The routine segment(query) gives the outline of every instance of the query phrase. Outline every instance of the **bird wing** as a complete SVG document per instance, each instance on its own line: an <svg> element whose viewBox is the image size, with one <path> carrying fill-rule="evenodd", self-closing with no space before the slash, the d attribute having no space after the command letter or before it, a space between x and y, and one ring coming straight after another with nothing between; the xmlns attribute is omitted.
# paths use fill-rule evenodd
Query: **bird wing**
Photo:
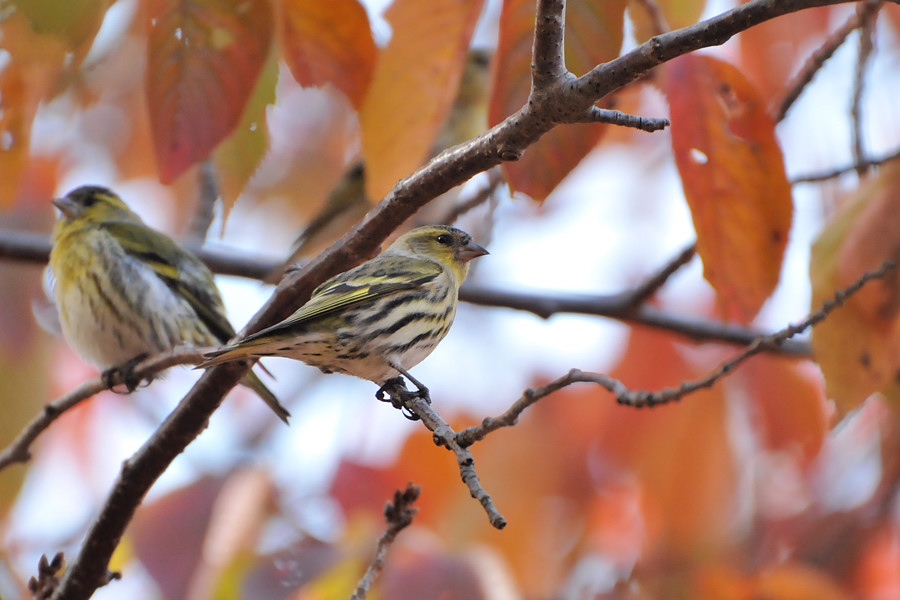
<svg viewBox="0 0 900 600"><path fill-rule="evenodd" d="M317 288L308 302L283 321L249 336L243 341L248 341L307 322L313 319L380 298L399 291L415 289L433 280L441 274L443 269L440 265L431 261L401 256L392 256L382 266L377 262L370 262L332 278Z"/></svg>
<svg viewBox="0 0 900 600"><path fill-rule="evenodd" d="M175 293L186 300L199 318L219 341L225 342L236 333L225 315L224 306L215 284L213 275L201 260L166 236L141 224L116 221L104 224L108 231L115 238L126 253L152 269L155 274Z"/></svg>

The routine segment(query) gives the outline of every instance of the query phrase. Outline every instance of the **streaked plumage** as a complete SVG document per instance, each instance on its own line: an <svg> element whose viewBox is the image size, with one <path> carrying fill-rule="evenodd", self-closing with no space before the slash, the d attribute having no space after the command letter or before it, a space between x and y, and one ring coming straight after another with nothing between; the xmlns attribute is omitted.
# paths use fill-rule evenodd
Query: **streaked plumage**
<svg viewBox="0 0 900 600"><path fill-rule="evenodd" d="M225 310L212 274L198 258L163 234L150 228L111 190L97 186L83 186L52 202L62 212L54 230L50 266L55 282L53 288L63 333L70 346L85 359L103 370L117 369L128 370L139 357L165 351L180 345L214 346L225 342L236 334L225 315ZM262 382L251 372L243 383L254 390L285 423L289 414Z"/></svg>
<svg viewBox="0 0 900 600"><path fill-rule="evenodd" d="M458 290L467 273L469 261L488 252L474 242L467 233L449 226L428 226L415 229L402 236L374 259L330 279L316 289L307 303L282 322L253 334L241 341L206 355L209 359L200 368L247 357L278 356L293 358L319 368L323 371L350 374L382 385L401 374L409 377L408 370L423 360L446 335L454 319L458 300Z"/></svg>

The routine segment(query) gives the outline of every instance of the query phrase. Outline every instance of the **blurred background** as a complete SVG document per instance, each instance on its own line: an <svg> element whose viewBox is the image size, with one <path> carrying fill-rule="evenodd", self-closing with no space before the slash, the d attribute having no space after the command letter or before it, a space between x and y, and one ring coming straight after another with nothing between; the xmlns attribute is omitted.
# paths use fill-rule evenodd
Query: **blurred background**
<svg viewBox="0 0 900 600"><path fill-rule="evenodd" d="M618 406L611 395L592 385L571 386L528 409L518 424L472 446L480 480L510 524L497 532L461 483L453 455L434 446L426 429L374 399L375 385L280 358L264 361L276 379L268 383L294 416L286 428L245 388L233 390L204 432L154 485L113 558L125 577L96 592L96 599L347 598L370 560L391 493L411 481L423 486L417 519L398 539L372 597L433 599L756 598L886 599L900 597L900 440L892 378L898 367L894 281L830 318L807 357L758 356L712 387L666 407L641 410ZM218 277L231 320L239 330L270 295L281 271L304 263L357 222L391 187L437 152L479 134L521 106L527 97L534 5L525 1L386 1L218 0L186 3L184 12L150 0L6 0L0 13L0 442L4 448L45 405L98 373L37 322L53 321L44 293L43 262L22 258L15 233L49 234L56 215L49 200L87 182L112 187L149 224L190 245L256 262L260 278ZM900 253L900 167L867 165L900 149L899 8L893 4L850 3L798 12L753 28L723 45L666 65L599 104L634 114L672 119L672 127L654 134L606 125L560 126L527 151L521 161L482 175L432 202L407 225L452 220L492 252L472 265L468 288L559 297L613 294L635 288L696 239L699 254L665 283L649 304L672 317L771 332L801 320L861 273ZM555 314L545 319L524 311L462 303L450 335L413 373L430 388L435 408L457 428L501 413L529 387L544 384L574 367L613 375L635 389L654 390L702 377L741 347L591 315ZM34 442L31 461L0 469L0 597L21 598L42 553L74 555L125 459L141 446L199 377L189 368L176 368L134 395L100 394L62 416ZM567 66L578 76L667 28L681 28L734 7L715 0L596 0L567 6ZM212 173L221 195L209 221L203 219L203 175ZM837 49L805 86L796 77L831 46ZM792 88L802 91L782 120L779 110ZM863 366L844 350L873 355Z"/></svg>

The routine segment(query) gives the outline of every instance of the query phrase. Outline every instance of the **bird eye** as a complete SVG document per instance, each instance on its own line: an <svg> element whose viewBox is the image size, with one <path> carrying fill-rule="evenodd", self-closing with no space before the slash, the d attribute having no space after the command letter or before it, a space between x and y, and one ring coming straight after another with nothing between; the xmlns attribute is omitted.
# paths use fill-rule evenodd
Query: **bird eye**
<svg viewBox="0 0 900 600"><path fill-rule="evenodd" d="M97 198L93 195L89 195L85 197L84 197L82 201L82 204L86 207L90 207L97 203Z"/></svg>
<svg viewBox="0 0 900 600"><path fill-rule="evenodd" d="M442 234L437 236L436 240L438 243L449 247L452 243L452 236L448 234Z"/></svg>

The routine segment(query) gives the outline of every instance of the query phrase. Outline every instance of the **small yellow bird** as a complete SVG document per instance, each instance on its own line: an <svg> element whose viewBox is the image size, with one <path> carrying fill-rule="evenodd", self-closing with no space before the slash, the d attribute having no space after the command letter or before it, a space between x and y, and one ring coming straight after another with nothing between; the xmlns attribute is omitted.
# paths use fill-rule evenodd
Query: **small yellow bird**
<svg viewBox="0 0 900 600"><path fill-rule="evenodd" d="M130 392L137 386L131 371L142 358L182 345L213 346L227 342L236 333L225 315L225 309L211 272L197 257L163 234L149 227L111 190L97 186L82 186L52 201L61 214L54 228L50 267L54 279L53 290L64 336L71 347L85 359L104 371L104 380L109 382L114 371L120 371ZM255 391L285 423L290 414L255 374L249 373L242 383Z"/></svg>
<svg viewBox="0 0 900 600"><path fill-rule="evenodd" d="M205 355L208 359L197 368L250 357L281 356L296 359L318 368L326 373L344 373L372 381L381 386L379 395L401 375L406 376L427 398L427 389L407 372L426 357L446 335L453 321L458 303L458 290L468 271L469 261L489 253L464 232L450 226L425 226L406 233L373 259L326 281L314 291L310 300L285 320L253 334L242 340Z"/></svg>

